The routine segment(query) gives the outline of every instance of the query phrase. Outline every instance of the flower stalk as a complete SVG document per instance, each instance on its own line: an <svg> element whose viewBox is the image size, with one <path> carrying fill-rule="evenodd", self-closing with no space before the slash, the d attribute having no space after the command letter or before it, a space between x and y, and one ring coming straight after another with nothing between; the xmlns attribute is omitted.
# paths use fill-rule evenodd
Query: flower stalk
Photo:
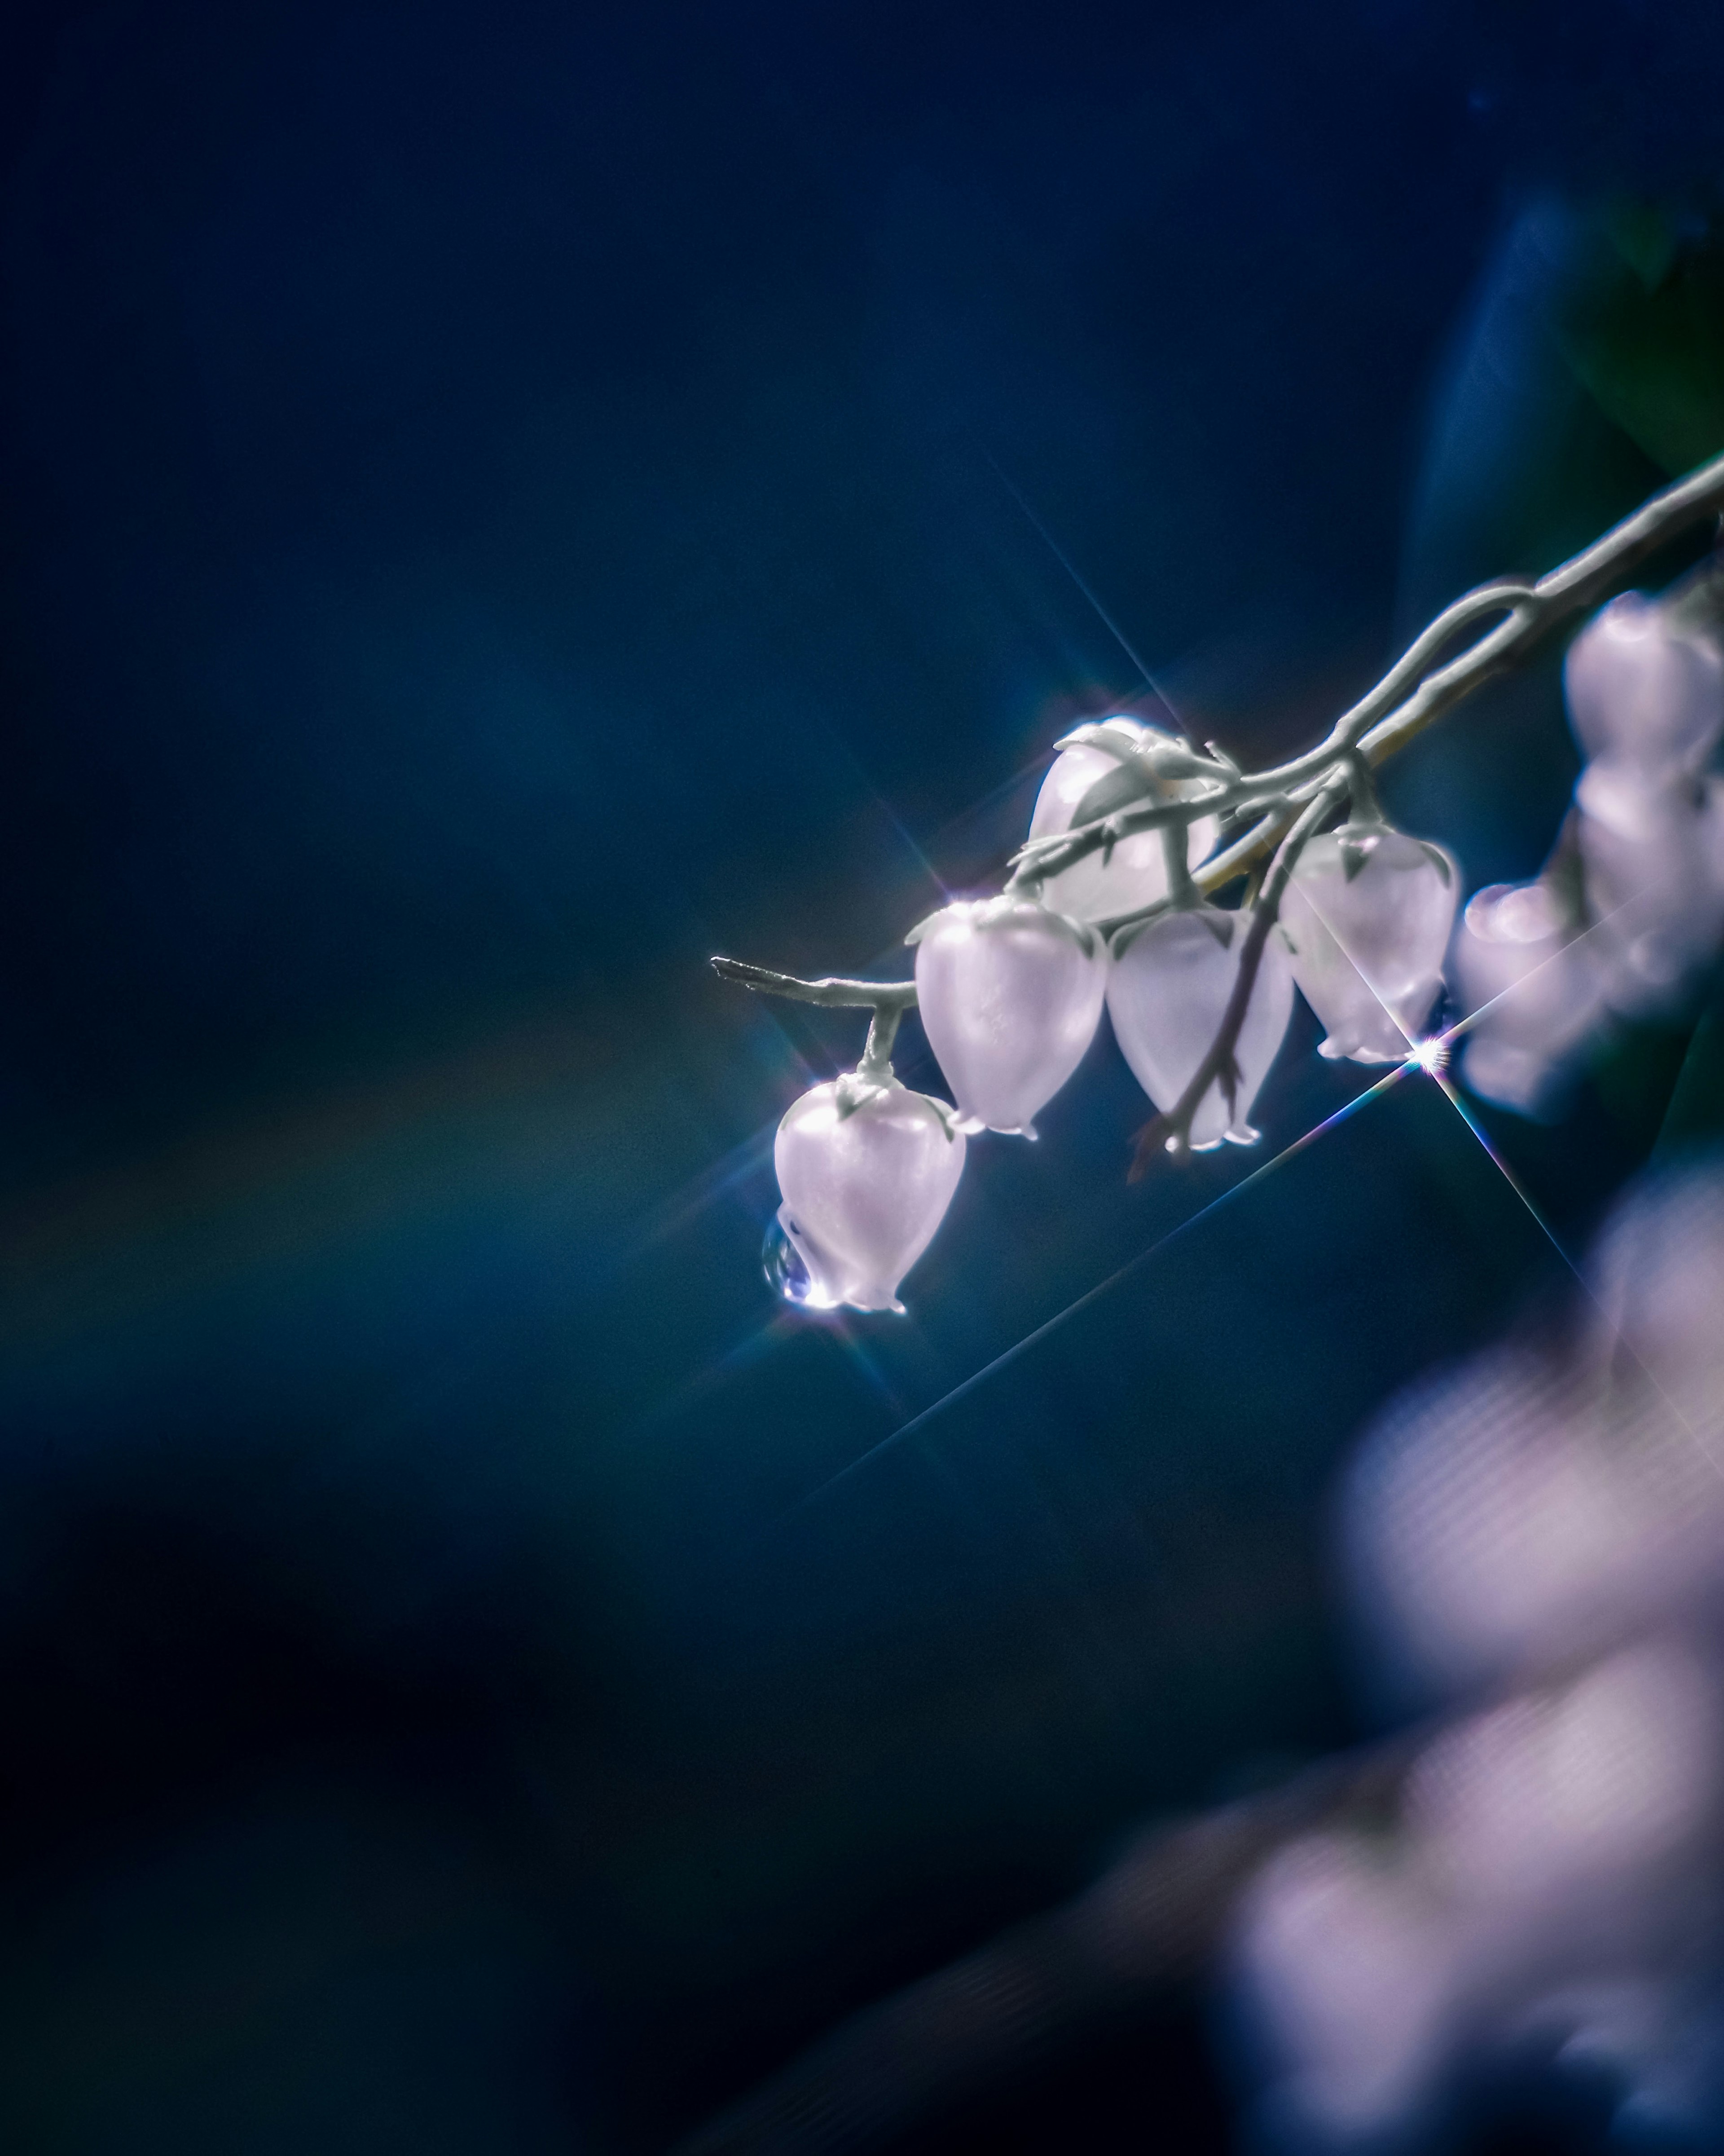
<svg viewBox="0 0 1724 2156"><path fill-rule="evenodd" d="M1158 916L1192 911L1243 875L1250 879L1234 920L1244 924L1235 976L1213 1039L1178 1100L1139 1132L1130 1177L1139 1178L1159 1151L1183 1157L1206 1096L1227 1109L1227 1135L1244 1139L1239 1045L1269 938L1303 849L1345 808L1352 820L1340 838L1348 883L1388 832L1373 784L1374 769L1490 680L1521 663L1555 628L1598 607L1647 557L1696 521L1724 515L1724 456L1655 495L1581 553L1537 581L1497 580L1467 593L1442 612L1313 748L1278 766L1248 773L1211 743L1203 751L1123 716L1080 727L1058 744L1065 761L1044 787L1030 839L1011 857L1004 894L988 906L951 906L912 933L925 984L939 983L939 1008L927 1015L942 1065L954 1055L977 1063L967 1081L982 1106L960 1101L958 1128L1033 1132L1029 1115L1074 1069L1099 1013L1105 964ZM719 976L755 992L872 1014L861 1064L841 1084L844 1113L892 1082L890 1052L904 1012L919 1002L916 981L806 980L729 957L713 958ZM1044 1003L1072 1038L1037 1062L1036 1040L1017 1038ZM1331 1053L1380 1060L1380 1050L1332 1025ZM1716 615L1717 576L1703 572L1682 604ZM1160 834L1147 860L1139 847L1125 882L1114 856L1125 843L1149 832ZM1102 865L1079 891L1055 880L1097 854ZM1024 1009L1006 1029L994 1006L1012 984ZM1422 848L1448 883L1440 849ZM1147 901L1112 914L1104 909L1134 896ZM1322 1002L1319 975L1300 985ZM1081 957L1062 947L1061 937L1081 940ZM1154 963L1173 963L1178 937ZM1007 1074L1002 1057L1025 1065Z"/></svg>
<svg viewBox="0 0 1724 2156"><path fill-rule="evenodd" d="M1127 1181L1139 1181L1161 1151L1179 1158L1188 1150L1193 1118L1210 1087L1219 1083L1232 1116L1240 1075L1235 1053L1262 960L1264 950L1288 880L1303 847L1337 805L1347 784L1344 776L1334 778L1314 798L1285 836L1251 906L1236 979L1214 1040L1173 1108L1154 1116L1139 1131Z"/></svg>

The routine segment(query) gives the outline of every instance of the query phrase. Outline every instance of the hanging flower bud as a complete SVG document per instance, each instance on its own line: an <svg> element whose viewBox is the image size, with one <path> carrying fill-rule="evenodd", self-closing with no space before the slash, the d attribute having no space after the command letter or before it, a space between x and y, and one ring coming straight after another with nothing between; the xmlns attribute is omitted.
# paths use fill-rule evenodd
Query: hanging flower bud
<svg viewBox="0 0 1724 2156"><path fill-rule="evenodd" d="M1470 901L1453 942L1450 962L1457 998L1468 1014L1482 1014L1468 1029L1461 1069L1470 1088L1481 1097L1524 1113L1537 1113L1561 1085L1564 1065L1603 1011L1595 939L1577 940L1577 925L1554 886L1542 880L1526 885L1488 886Z"/></svg>
<svg viewBox="0 0 1724 2156"><path fill-rule="evenodd" d="M923 1027L957 1101L964 1127L1034 1136L1031 1118L1072 1075L1095 1032L1106 986L1106 950L1092 931L1038 902L1005 895L992 901L953 903L921 924L906 941L916 945L916 978Z"/></svg>
<svg viewBox="0 0 1724 2156"><path fill-rule="evenodd" d="M1378 824L1350 824L1310 840L1300 855L1280 903L1280 917L1297 985L1328 1032L1321 1053L1369 1063L1403 1060L1442 988L1442 965L1460 891L1456 865L1443 849Z"/></svg>
<svg viewBox="0 0 1724 2156"><path fill-rule="evenodd" d="M1603 606L1574 640L1566 657L1564 684L1570 721L1576 738L1588 759L1609 759L1654 780L1698 772L1724 729L1724 659L1716 641L1702 630L1685 625L1669 605L1630 592Z"/></svg>
<svg viewBox="0 0 1724 2156"><path fill-rule="evenodd" d="M774 1165L783 1199L777 1219L789 1250L769 1236L768 1270L788 1298L820 1309L846 1304L857 1309L902 1311L896 1292L903 1276L926 1248L950 1203L962 1169L967 1142L947 1104L906 1088L895 1079L859 1080L855 1074L814 1088L790 1106L774 1140Z"/></svg>
<svg viewBox="0 0 1724 2156"><path fill-rule="evenodd" d="M1219 1033L1236 979L1248 927L1246 916L1206 906L1161 914L1132 934L1116 954L1106 994L1114 1034L1131 1069L1156 1106L1165 1113L1175 1107ZM1189 1142L1193 1150L1210 1150L1227 1138L1249 1143L1259 1135L1247 1123L1249 1109L1281 1042L1291 1012L1293 979L1287 958L1273 935L1265 946L1234 1053L1237 1076L1231 1099L1219 1079L1207 1091L1193 1116Z"/></svg>
<svg viewBox="0 0 1724 2156"><path fill-rule="evenodd" d="M1667 1006L1716 947L1724 927L1724 900L1712 855L1717 842L1716 792L1681 777L1660 785L1646 782L1634 767L1603 758L1588 766L1576 788L1578 844L1610 1005L1625 1016L1644 1015Z"/></svg>
<svg viewBox="0 0 1724 2156"><path fill-rule="evenodd" d="M1128 835L1106 854L1101 848L1047 880L1043 888L1047 904L1079 921L1095 921L1128 914L1167 896L1165 844L1160 830L1153 829ZM1031 839L1057 835L1145 795L1133 788L1125 767L1105 749L1078 743L1064 750L1050 767L1037 798L1029 833ZM1121 715L1104 721L1098 730L1134 745L1174 745L1172 736ZM1188 859L1196 865L1213 850L1219 827L1214 817L1197 819L1188 829ZM1174 798L1188 798L1203 789L1199 780L1167 783L1166 793Z"/></svg>

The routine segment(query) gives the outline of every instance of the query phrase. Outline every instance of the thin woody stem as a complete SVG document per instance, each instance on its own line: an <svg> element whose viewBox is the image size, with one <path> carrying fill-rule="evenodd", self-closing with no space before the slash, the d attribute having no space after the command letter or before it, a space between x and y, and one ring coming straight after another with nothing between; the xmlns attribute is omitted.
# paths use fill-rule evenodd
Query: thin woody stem
<svg viewBox="0 0 1724 2156"><path fill-rule="evenodd" d="M710 962L721 978L760 993L827 1007L870 1009L873 1014L857 1075L869 1080L885 1081L892 1077L891 1053L902 1015L917 1002L915 982L878 983L831 977L809 982L744 962L716 956Z"/></svg>
<svg viewBox="0 0 1724 2156"><path fill-rule="evenodd" d="M885 1077L891 1075L891 1052L906 1005L901 1000L875 1007L859 1069L865 1075Z"/></svg>
<svg viewBox="0 0 1724 2156"><path fill-rule="evenodd" d="M870 1009L878 1014L900 1014L916 1004L916 990L915 982L881 983L831 977L809 981L729 957L714 957L710 963L720 978L762 993L827 1007Z"/></svg>
<svg viewBox="0 0 1724 2156"><path fill-rule="evenodd" d="M1162 828L1162 835L1169 901L1175 908L1193 906L1198 902L1198 895L1192 880L1188 860L1188 827L1183 824L1170 824Z"/></svg>
<svg viewBox="0 0 1724 2156"><path fill-rule="evenodd" d="M1144 1127L1131 1173L1139 1177L1158 1146L1183 1147L1198 1102L1218 1080L1229 1090L1236 1075L1234 1051L1279 901L1300 850L1351 788L1357 799L1369 800L1371 770L1486 682L1516 665L1557 624L1595 605L1620 578L1691 523L1724 511L1724 455L1653 497L1584 551L1534 583L1499 579L1458 598L1422 632L1383 679L1337 720L1321 743L1290 762L1251 775L1215 751L1203 757L1182 743L1152 752L1148 778L1205 780L1200 793L1138 801L1072 830L1032 841L1012 857L1010 884L1034 894L1049 877L1141 830L1162 829L1168 853L1169 895L1153 904L1095 924L1108 939L1198 896L1209 896L1273 855L1273 864L1248 907L1251 916L1233 991L1216 1040L1176 1106ZM712 959L719 976L758 992L825 1006L868 1009L874 1013L862 1068L889 1070L891 1043L902 1014L917 1002L915 982L881 983L833 978L807 981L731 958ZM1202 865L1178 875L1189 824L1209 814L1249 823L1244 832ZM1458 635L1493 616L1500 617L1446 665L1434 665ZM1125 764L1138 760L1132 751L1103 742Z"/></svg>
<svg viewBox="0 0 1724 2156"><path fill-rule="evenodd" d="M1275 796L1302 803L1341 757L1357 749L1375 767L1491 678L1521 661L1553 626L1596 603L1616 581L1686 526L1724 509L1724 456L1656 495L1586 550L1532 584L1499 579L1461 597L1433 622L1373 688L1337 721L1322 743L1289 763L1255 774L1228 775L1219 762L1212 767L1218 783L1197 796L1131 804L1076 829L1034 841L1013 858L1017 870L1043 879L1137 831L1267 805ZM1270 814L1251 835L1193 873L1200 889L1211 892L1275 843L1292 819ZM1494 613L1503 617L1449 663L1429 673L1431 664L1461 631Z"/></svg>
<svg viewBox="0 0 1724 2156"><path fill-rule="evenodd" d="M1238 1075L1236 1050L1260 965L1263 951L1292 870L1305 844L1339 803L1347 782L1338 776L1317 794L1288 832L1249 911L1249 925L1241 947L1238 971L1217 1036L1172 1109L1157 1115L1139 1132L1128 1180L1140 1180L1160 1150L1180 1153L1188 1147L1192 1118L1212 1086L1221 1084L1232 1115Z"/></svg>

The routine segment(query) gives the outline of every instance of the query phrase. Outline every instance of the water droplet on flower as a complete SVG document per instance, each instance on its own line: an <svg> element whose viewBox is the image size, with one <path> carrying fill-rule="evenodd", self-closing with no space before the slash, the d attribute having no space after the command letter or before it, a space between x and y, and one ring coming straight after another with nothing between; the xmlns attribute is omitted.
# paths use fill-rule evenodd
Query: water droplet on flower
<svg viewBox="0 0 1724 2156"><path fill-rule="evenodd" d="M780 1255L770 1235L763 1255L768 1278L783 1296L811 1311L847 1306L859 1310L901 1312L896 1286L926 1247L946 1211L962 1170L967 1141L950 1130L947 1106L890 1081L846 1116L840 1111L836 1084L817 1086L788 1110L774 1140L774 1162L783 1202L776 1218L790 1251Z"/></svg>
<svg viewBox="0 0 1724 2156"><path fill-rule="evenodd" d="M808 1268L776 1214L767 1226L762 1250L762 1266L767 1282L775 1293L796 1306L808 1303L813 1285Z"/></svg>

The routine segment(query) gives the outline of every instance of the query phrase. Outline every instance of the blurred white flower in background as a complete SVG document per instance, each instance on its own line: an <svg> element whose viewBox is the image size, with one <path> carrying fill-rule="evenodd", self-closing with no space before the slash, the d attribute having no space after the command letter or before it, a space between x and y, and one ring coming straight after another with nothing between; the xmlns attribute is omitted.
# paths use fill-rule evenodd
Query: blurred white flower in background
<svg viewBox="0 0 1724 2156"><path fill-rule="evenodd" d="M1711 2143L1724 2128L1724 1171L1716 1167L1657 1183L1623 1206L1597 1244L1577 1325L1559 1348L1496 1349L1396 1403L1366 1440L1344 1508L1350 1569L1367 1644L1440 1712L1378 1830L1312 1834L1283 1849L1260 1875L1240 1911L1234 1960L1237 1994L1257 2043L1263 2124L1278 2138L1325 2148L1439 2130L1470 2076L1530 2048L1544 2061L1615 2077L1618 2128Z"/></svg>
<svg viewBox="0 0 1724 2156"><path fill-rule="evenodd" d="M1719 571L1711 565L1659 598L1630 592L1601 608L1574 640L1565 661L1564 687L1571 726L1586 761L1558 843L1540 877L1526 886L1493 886L1472 898L1456 931L1449 970L1458 998L1474 1019L1462 1065L1468 1086L1483 1097L1526 1113L1550 1102L1593 1030L1612 1014L1628 1019L1656 1017L1676 1005L1724 941L1724 782L1705 769L1724 733L1724 651L1718 637Z"/></svg>
<svg viewBox="0 0 1724 2156"><path fill-rule="evenodd" d="M1602 607L1572 644L1565 663L1564 684L1572 726L1583 752L1591 762L1632 772L1650 788L1693 778L1704 765L1724 724L1724 659L1710 635L1684 615L1679 595L1658 601L1630 591Z"/></svg>

